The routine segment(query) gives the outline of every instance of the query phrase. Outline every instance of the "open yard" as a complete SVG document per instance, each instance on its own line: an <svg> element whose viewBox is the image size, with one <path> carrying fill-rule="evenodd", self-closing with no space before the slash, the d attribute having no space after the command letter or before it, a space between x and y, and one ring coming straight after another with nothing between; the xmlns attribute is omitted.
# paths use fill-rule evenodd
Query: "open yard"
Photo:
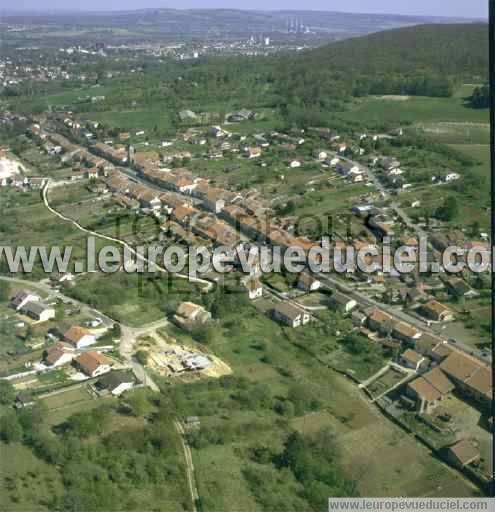
<svg viewBox="0 0 495 512"><path fill-rule="evenodd" d="M0 479L2 491L0 508L7 512L13 512L50 511L55 498L60 496L63 492L60 473L57 468L38 459L29 449L19 443L5 444L0 441Z"/></svg>
<svg viewBox="0 0 495 512"><path fill-rule="evenodd" d="M472 91L474 87L470 86L463 86L455 95L449 98L409 97L400 101L393 97L389 98L385 96L380 98L370 97L358 100L350 111L339 115L342 119L354 120L358 119L364 123L375 123L379 124L387 121L395 124L414 123L460 122L469 123L489 123L489 114L487 109L473 109L466 105L465 99Z"/></svg>
<svg viewBox="0 0 495 512"><path fill-rule="evenodd" d="M119 272L112 274L95 273L83 276L77 280L77 286L68 289L67 293L71 296L100 310L112 318L128 326L141 326L164 318L168 307L193 297L196 290L195 286L184 279L175 279L170 275L161 274L147 275L132 273Z"/></svg>
<svg viewBox="0 0 495 512"><path fill-rule="evenodd" d="M387 371L367 386L367 389L371 394L375 399L389 390L396 385L408 375L408 374L400 372L392 367L390 367Z"/></svg>

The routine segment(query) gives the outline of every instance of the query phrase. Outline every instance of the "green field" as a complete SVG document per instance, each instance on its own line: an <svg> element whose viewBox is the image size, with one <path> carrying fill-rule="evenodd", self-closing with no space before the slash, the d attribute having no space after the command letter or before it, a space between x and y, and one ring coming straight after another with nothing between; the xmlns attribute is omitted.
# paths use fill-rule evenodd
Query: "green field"
<svg viewBox="0 0 495 512"><path fill-rule="evenodd" d="M338 114L339 118L351 121L359 120L360 123L366 124L370 123L379 125L385 122L397 124L408 124L449 122L462 123L489 123L489 114L488 110L470 108L466 106L464 98L468 95L472 87L463 87L459 93L449 98L412 97L402 98L387 97L379 98L372 97L356 100L352 108L347 112Z"/></svg>
<svg viewBox="0 0 495 512"><path fill-rule="evenodd" d="M77 103L88 97L97 96L107 96L119 93L119 88L116 86L101 86L97 87L90 87L70 90L60 93L46 96L43 99L47 104L55 106L65 105L69 105L73 103Z"/></svg>
<svg viewBox="0 0 495 512"><path fill-rule="evenodd" d="M85 235L72 225L57 218L45 207L38 192L23 193L12 189L2 189L0 193L0 214L4 220L0 220L0 229L3 235L2 243L13 247L24 246L28 251L31 246L44 246L48 249L53 246L71 246L73 250L72 254L74 259L82 257L85 253ZM26 277L32 279L47 277L38 261L30 274L26 273Z"/></svg>
<svg viewBox="0 0 495 512"><path fill-rule="evenodd" d="M171 120L172 115L170 110L157 104L151 108L122 111L112 111L96 112L84 114L84 117L95 121L99 121L108 125L108 126L118 128L119 130L126 131L152 130L156 128L160 133L169 131L172 127ZM153 136L151 132L144 135Z"/></svg>
<svg viewBox="0 0 495 512"><path fill-rule="evenodd" d="M53 511L52 505L62 493L61 477L57 468L42 461L34 456L30 450L18 443L8 444L0 443L0 478L2 491L0 501L0 508L7 512Z"/></svg>

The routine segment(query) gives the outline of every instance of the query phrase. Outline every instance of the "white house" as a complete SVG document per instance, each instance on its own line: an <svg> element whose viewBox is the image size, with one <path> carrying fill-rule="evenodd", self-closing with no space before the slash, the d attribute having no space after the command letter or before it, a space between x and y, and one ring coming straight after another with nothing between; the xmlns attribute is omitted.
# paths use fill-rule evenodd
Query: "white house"
<svg viewBox="0 0 495 512"><path fill-rule="evenodd" d="M330 298L330 304L336 309L340 309L346 313L350 312L357 306L357 302L353 299L342 293L338 291L335 291Z"/></svg>
<svg viewBox="0 0 495 512"><path fill-rule="evenodd" d="M272 316L274 319L294 328L307 324L311 318L309 314L303 309L288 302L283 302L276 305L271 311Z"/></svg>
<svg viewBox="0 0 495 512"><path fill-rule="evenodd" d="M316 150L313 154L314 158L319 159L317 160L323 161L327 159L328 157L328 156L327 152L320 150Z"/></svg>
<svg viewBox="0 0 495 512"><path fill-rule="evenodd" d="M86 347L92 345L96 342L96 337L88 330L82 327L78 326L71 326L69 330L65 332L63 336L65 340L77 348L81 348Z"/></svg>
<svg viewBox="0 0 495 512"><path fill-rule="evenodd" d="M61 282L68 282L72 281L76 279L76 276L73 274L69 272L65 273L60 273L58 281Z"/></svg>
<svg viewBox="0 0 495 512"><path fill-rule="evenodd" d="M452 172L452 173L447 174L445 177L445 181L448 182L454 181L459 179L460 177L461 176L457 173Z"/></svg>
<svg viewBox="0 0 495 512"><path fill-rule="evenodd" d="M84 352L74 360L75 365L84 373L89 377L96 377L110 371L111 370L112 362L109 358L102 354L97 352L87 351L89 352Z"/></svg>
<svg viewBox="0 0 495 512"><path fill-rule="evenodd" d="M133 388L136 384L136 380L132 372L133 371L114 371L106 374L98 381L96 385L98 388L106 390L115 396L120 396L124 392Z"/></svg>
<svg viewBox="0 0 495 512"><path fill-rule="evenodd" d="M54 318L56 313L54 308L40 301L36 301L27 303L19 310L24 314L37 321L38 322L44 322Z"/></svg>
<svg viewBox="0 0 495 512"><path fill-rule="evenodd" d="M74 349L60 342L48 348L45 355L44 360L47 365L51 367L57 367L66 364L70 363L75 356Z"/></svg>
<svg viewBox="0 0 495 512"><path fill-rule="evenodd" d="M248 291L248 295L251 300L261 297L262 297L263 293L263 289L261 283L258 279L249 279L245 284L245 286Z"/></svg>
<svg viewBox="0 0 495 512"><path fill-rule="evenodd" d="M341 174L345 176L351 175L351 174L355 175L364 173L363 172L363 170L357 165L353 163L346 161L339 161L336 165L336 170Z"/></svg>
<svg viewBox="0 0 495 512"><path fill-rule="evenodd" d="M21 310L27 303L32 302L36 302L41 300L40 296L35 293L28 290L19 291L11 300L10 306L17 311Z"/></svg>
<svg viewBox="0 0 495 512"><path fill-rule="evenodd" d="M319 289L321 285L321 282L313 276L305 272L301 272L303 273L299 274L297 285L301 290L308 291L315 291Z"/></svg>
<svg viewBox="0 0 495 512"><path fill-rule="evenodd" d="M301 162L297 160L294 160L290 162L289 167L292 168L297 168L301 167Z"/></svg>
<svg viewBox="0 0 495 512"><path fill-rule="evenodd" d="M250 159L260 157L262 153L261 148L255 147L246 147L244 151Z"/></svg>
<svg viewBox="0 0 495 512"><path fill-rule="evenodd" d="M418 371L426 362L425 357L415 351L411 349L407 349L400 357L400 363L404 366L413 370Z"/></svg>

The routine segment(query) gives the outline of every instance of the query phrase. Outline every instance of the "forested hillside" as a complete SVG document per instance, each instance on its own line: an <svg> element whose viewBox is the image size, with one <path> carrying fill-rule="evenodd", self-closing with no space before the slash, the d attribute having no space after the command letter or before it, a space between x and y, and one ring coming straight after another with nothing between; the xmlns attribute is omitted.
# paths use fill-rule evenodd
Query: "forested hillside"
<svg viewBox="0 0 495 512"><path fill-rule="evenodd" d="M424 25L387 31L328 45L288 59L284 67L285 92L288 99L306 98L310 102L319 101L322 84L330 84L334 95L340 91L345 95L362 96L370 94L400 94L445 97L452 95L455 85L464 79L486 78L488 71L488 24L452 24L448 25Z"/></svg>
<svg viewBox="0 0 495 512"><path fill-rule="evenodd" d="M303 57L307 64L316 62L339 70L365 73L388 72L408 73L412 70L417 71L437 72L443 74L488 75L488 25L480 23L472 24L444 24L422 25L379 32L365 37L355 38L332 44L307 52Z"/></svg>

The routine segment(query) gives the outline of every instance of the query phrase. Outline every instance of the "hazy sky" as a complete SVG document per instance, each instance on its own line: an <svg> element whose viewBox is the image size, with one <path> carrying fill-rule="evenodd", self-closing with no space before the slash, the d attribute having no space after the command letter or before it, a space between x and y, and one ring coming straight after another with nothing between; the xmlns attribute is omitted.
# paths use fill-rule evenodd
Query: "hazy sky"
<svg viewBox="0 0 495 512"><path fill-rule="evenodd" d="M252 9L294 9L331 10L347 12L386 13L417 15L429 15L463 17L487 17L489 0L299 0L154 0L8 0L1 0L1 8L8 9L24 10L28 9L37 10L51 9L80 10L105 10L130 9L148 7L199 8L214 7Z"/></svg>

